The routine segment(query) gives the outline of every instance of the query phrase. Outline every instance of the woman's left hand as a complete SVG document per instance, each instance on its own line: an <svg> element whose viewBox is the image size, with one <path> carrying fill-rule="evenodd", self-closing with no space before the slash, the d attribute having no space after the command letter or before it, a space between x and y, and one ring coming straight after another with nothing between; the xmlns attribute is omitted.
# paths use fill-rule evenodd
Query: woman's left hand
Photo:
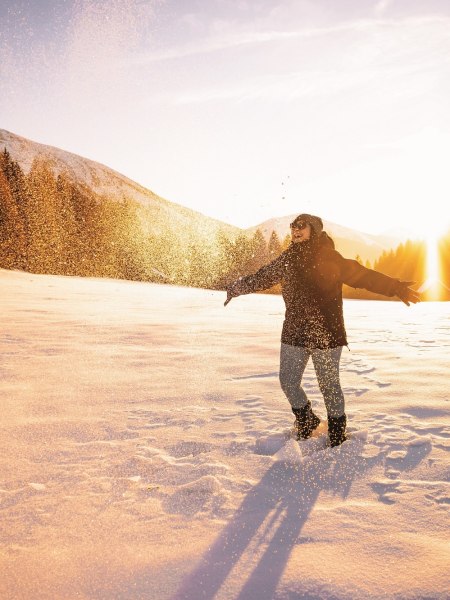
<svg viewBox="0 0 450 600"><path fill-rule="evenodd" d="M401 299L407 306L410 306L410 303L414 303L420 302L421 298L419 293L411 288L410 286L414 284L414 281L399 281L397 286L396 293L397 297Z"/></svg>

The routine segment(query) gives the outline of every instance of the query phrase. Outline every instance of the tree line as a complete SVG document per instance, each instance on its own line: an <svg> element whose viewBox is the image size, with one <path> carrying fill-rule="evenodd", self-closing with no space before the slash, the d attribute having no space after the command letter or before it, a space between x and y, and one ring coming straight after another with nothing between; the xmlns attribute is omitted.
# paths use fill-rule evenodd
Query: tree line
<svg viewBox="0 0 450 600"><path fill-rule="evenodd" d="M242 233L232 238L220 230L213 240L206 236L202 239L185 227L178 227L167 220L157 234L152 226L155 217L148 208L126 198L120 201L101 196L85 185L73 181L63 173L55 175L50 162L36 159L27 175L5 149L0 155L0 267L39 273L88 277L104 277L165 283L214 289L223 289L238 277L252 273L278 256L291 242L289 234L282 241L273 231L267 243L260 229L250 236ZM389 252L384 252L374 264L373 268L388 275L421 283L425 280L426 249L424 243L408 241ZM442 282L449 288L450 234L441 240ZM374 294L344 286L344 296L350 298L378 298ZM271 292L277 293L281 290L277 285ZM371 267L367 260L365 266Z"/></svg>
<svg viewBox="0 0 450 600"><path fill-rule="evenodd" d="M387 275L405 281L413 281L412 287L421 291L423 300L450 300L450 230L440 240L436 240L438 250L437 255L438 265L436 265L437 275L435 280L427 271L427 260L428 250L426 242L422 240L408 240L400 244L394 249L383 251L379 258L375 260L373 266L369 264L365 265ZM344 296L348 298L386 299L386 297L362 290L344 286Z"/></svg>
<svg viewBox="0 0 450 600"><path fill-rule="evenodd" d="M206 236L202 239L181 222L175 224L162 214L157 216L147 207L126 198L120 201L99 195L87 186L73 181L63 173L55 175L50 162L39 159L34 161L29 172L25 174L19 164L13 159L5 148L0 155L0 268L17 269L35 273L90 277L105 277L212 288L224 287L237 277L258 269L282 251L282 245L274 233L267 245L259 229L251 238L243 234L231 238L221 231L212 241Z"/></svg>

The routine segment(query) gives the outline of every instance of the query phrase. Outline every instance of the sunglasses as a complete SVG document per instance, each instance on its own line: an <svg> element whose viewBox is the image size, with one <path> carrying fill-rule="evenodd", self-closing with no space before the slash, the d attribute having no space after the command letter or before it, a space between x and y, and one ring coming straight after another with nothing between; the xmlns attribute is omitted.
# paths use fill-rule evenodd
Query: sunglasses
<svg viewBox="0 0 450 600"><path fill-rule="evenodd" d="M295 229L305 229L308 225L309 224L303 221L295 222L295 221L291 223L290 224L290 228Z"/></svg>

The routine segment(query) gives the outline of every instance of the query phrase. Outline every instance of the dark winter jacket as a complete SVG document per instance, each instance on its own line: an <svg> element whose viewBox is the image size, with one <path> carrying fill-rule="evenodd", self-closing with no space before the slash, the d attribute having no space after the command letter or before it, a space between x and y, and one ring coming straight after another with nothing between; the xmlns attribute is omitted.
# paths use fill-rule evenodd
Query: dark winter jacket
<svg viewBox="0 0 450 600"><path fill-rule="evenodd" d="M395 296L400 281L360 265L356 260L346 259L334 249L334 241L323 231L310 240L293 244L275 260L252 275L240 279L233 286L237 294L246 294L267 289L278 283L282 283L282 292L286 307L285 320L283 325L281 341L286 344L311 348L330 348L347 345L347 340L343 314L342 285L346 284L355 288L362 288L387 296Z"/></svg>

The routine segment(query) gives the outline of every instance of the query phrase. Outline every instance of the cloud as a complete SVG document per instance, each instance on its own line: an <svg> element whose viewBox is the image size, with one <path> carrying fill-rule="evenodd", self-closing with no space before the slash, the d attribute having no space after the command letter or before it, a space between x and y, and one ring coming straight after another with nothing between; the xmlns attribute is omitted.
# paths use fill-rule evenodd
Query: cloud
<svg viewBox="0 0 450 600"><path fill-rule="evenodd" d="M450 41L447 33L450 23L450 19L413 19L395 22L379 21L363 21L331 28L312 29L283 36L279 33L240 38L254 44L272 41L276 49L276 59L272 61L270 52L263 52L259 64L253 53L239 52L239 60L220 77L200 76L190 87L184 86L170 95L176 104L190 104L232 100L242 102L259 100L289 102L296 100L321 97L330 99L345 91L353 91L358 95L375 92L381 104L386 101L382 93L385 89L391 100L429 93L447 70L450 53ZM181 58L184 53L180 52L176 55Z"/></svg>
<svg viewBox="0 0 450 600"><path fill-rule="evenodd" d="M425 29L430 30L437 29L440 35L443 26L447 27L450 21L448 17L431 16L433 17L413 17L405 19L392 20L382 19L360 19L330 26L314 27L309 27L293 30L264 30L258 31L241 27L234 30L229 26L218 32L208 34L201 39L167 48L161 51L151 49L143 53L135 54L132 58L132 65L142 65L173 60L183 59L195 56L205 56L226 50L245 49L256 49L260 46L278 45L280 47L296 41L303 42L314 40L323 44L325 52L328 43L339 36L355 35L362 34L367 35L367 44L362 40L360 45L367 47L374 42L373 36L377 36L376 45L382 47L383 43L390 40L392 30L408 37ZM381 5L386 8L390 0L380 0L379 14L381 18ZM394 40L394 45L399 46L405 40ZM343 39L344 45L347 39Z"/></svg>
<svg viewBox="0 0 450 600"><path fill-rule="evenodd" d="M181 59L197 55L205 55L224 50L248 46L260 46L272 43L281 43L296 40L318 39L343 33L356 32L361 32L372 29L374 25L373 20L358 20L330 26L310 27L293 30L257 30L240 26L234 29L229 25L218 30L213 26L214 31L206 35L203 39L177 46L161 51L150 50L135 57L133 63L140 64L177 59Z"/></svg>
<svg viewBox="0 0 450 600"><path fill-rule="evenodd" d="M136 64L140 64L177 59L200 55L208 54L223 50L236 48L242 46L256 45L271 42L295 38L300 35L296 32L250 32L233 33L231 32L226 36L208 38L199 42L189 43L182 46L176 47L160 52L150 51L137 57L132 61Z"/></svg>
<svg viewBox="0 0 450 600"><path fill-rule="evenodd" d="M376 4L374 8L374 14L378 17L382 17L387 11L393 2L393 0L379 0Z"/></svg>

